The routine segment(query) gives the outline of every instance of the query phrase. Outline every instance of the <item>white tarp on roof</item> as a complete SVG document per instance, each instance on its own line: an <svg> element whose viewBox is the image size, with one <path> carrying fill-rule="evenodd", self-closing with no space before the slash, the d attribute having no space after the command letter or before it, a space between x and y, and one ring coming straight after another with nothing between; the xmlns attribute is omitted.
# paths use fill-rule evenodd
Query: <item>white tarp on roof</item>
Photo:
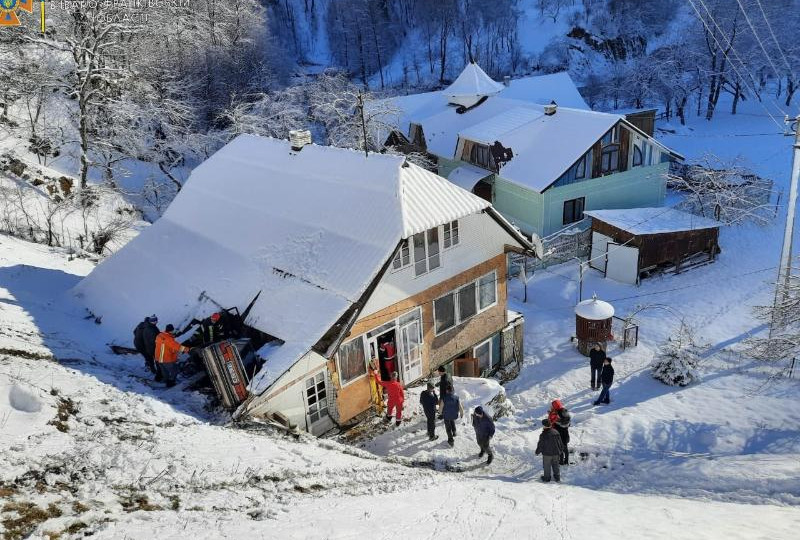
<svg viewBox="0 0 800 540"><path fill-rule="evenodd" d="M485 178L491 174L490 172L475 166L465 164L454 169L447 177L449 181L463 189L471 192L474 187L481 179Z"/></svg>
<svg viewBox="0 0 800 540"><path fill-rule="evenodd" d="M161 219L100 265L75 288L90 309L123 336L146 314L155 312L163 323L179 324L216 308L198 300L202 292L222 306L243 308L261 290L247 323L286 342L278 355L305 353L321 338L353 302L357 300L393 252L402 237L483 209L489 203L414 165L405 166L403 157L377 154L365 157L361 152L311 145L298 152L291 152L287 141L240 135L197 168ZM252 384L255 392L267 388L258 375ZM293 363L288 357L280 362L282 368Z"/></svg>
<svg viewBox="0 0 800 540"><path fill-rule="evenodd" d="M442 95L453 98L488 96L496 94L504 89L504 85L493 80L475 63L469 63L464 69L454 82L442 91Z"/></svg>
<svg viewBox="0 0 800 540"><path fill-rule="evenodd" d="M548 104L554 101L560 106L572 108L589 110L590 108L581 95L576 86L567 72L561 72L547 75L525 77L511 80L509 87L502 91L503 98L524 100L542 104Z"/></svg>
<svg viewBox="0 0 800 540"><path fill-rule="evenodd" d="M720 227L720 223L711 219L669 208L657 207L655 208L641 208L585 211L584 214L636 235L665 233L714 228Z"/></svg>

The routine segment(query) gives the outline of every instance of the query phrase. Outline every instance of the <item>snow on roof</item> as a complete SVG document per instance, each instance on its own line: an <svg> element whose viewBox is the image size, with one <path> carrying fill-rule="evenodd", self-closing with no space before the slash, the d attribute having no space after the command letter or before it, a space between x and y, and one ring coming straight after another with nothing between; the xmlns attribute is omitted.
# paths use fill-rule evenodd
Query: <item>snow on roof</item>
<svg viewBox="0 0 800 540"><path fill-rule="evenodd" d="M514 157L501 168L499 175L505 179L540 192L547 188L565 172L598 140L622 118L617 115L559 107L554 115L542 115L516 129L505 134L497 139L505 146L512 149Z"/></svg>
<svg viewBox="0 0 800 540"><path fill-rule="evenodd" d="M581 95L567 71L553 74L525 77L511 80L509 87L502 91L502 96L509 99L518 99L543 104L548 104L554 100L560 107L566 107L589 110L590 108Z"/></svg>
<svg viewBox="0 0 800 540"><path fill-rule="evenodd" d="M468 64L454 82L442 91L442 95L452 98L483 97L496 94L505 89L504 85L491 79L476 63L473 62Z"/></svg>
<svg viewBox="0 0 800 540"><path fill-rule="evenodd" d="M528 123L544 115L543 110L526 107L514 107L488 119L473 125L460 132L459 136L470 140L487 144L491 144L501 139L503 135Z"/></svg>
<svg viewBox="0 0 800 540"><path fill-rule="evenodd" d="M636 235L665 233L713 228L718 228L721 224L714 220L670 208L657 207L655 208L643 208L585 211L584 214Z"/></svg>
<svg viewBox="0 0 800 540"><path fill-rule="evenodd" d="M449 174L447 178L449 181L465 190L470 191L474 188L478 181L490 175L489 171L470 165L465 164L456 168Z"/></svg>
<svg viewBox="0 0 800 540"><path fill-rule="evenodd" d="M361 295L404 237L487 208L488 202L414 165L406 165L402 156L363 153L349 150L311 145L292 153L287 141L243 135L232 141L194 170L190 178L161 219L100 265L75 288L89 308L120 333L129 331L144 314L156 312L163 323L180 324L215 307L203 304L202 294L223 306L244 308L258 292L262 291L247 320L248 324L286 342L279 353L303 354L311 348ZM255 392L267 388L258 382ZM288 358L281 365L292 365Z"/></svg>
<svg viewBox="0 0 800 540"><path fill-rule="evenodd" d="M593 297L592 299L585 300L579 303L575 308L576 315L585 319L595 321L608 319L614 316L615 311L612 305L606 302Z"/></svg>

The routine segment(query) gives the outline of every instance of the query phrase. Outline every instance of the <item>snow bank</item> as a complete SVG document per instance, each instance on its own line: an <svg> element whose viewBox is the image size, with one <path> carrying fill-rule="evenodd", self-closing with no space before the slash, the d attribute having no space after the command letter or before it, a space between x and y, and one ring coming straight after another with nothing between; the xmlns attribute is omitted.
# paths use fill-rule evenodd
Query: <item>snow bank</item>
<svg viewBox="0 0 800 540"><path fill-rule="evenodd" d="M33 392L31 389L24 387L19 384L14 384L11 388L8 395L9 402L12 408L20 412L33 413L39 412L42 408L42 404L38 397Z"/></svg>

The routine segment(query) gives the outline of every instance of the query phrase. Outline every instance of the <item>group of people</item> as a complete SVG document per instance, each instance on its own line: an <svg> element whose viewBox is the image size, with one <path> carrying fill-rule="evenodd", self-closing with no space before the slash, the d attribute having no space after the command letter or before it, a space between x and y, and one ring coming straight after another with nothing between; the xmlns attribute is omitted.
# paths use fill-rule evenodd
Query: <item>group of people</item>
<svg viewBox="0 0 800 540"><path fill-rule="evenodd" d="M543 428L534 454L543 456L543 474L540 479L545 482L549 482L553 479L560 483L560 466L569 464L569 455L568 444L570 440L569 429L571 422L571 415L559 400L553 400L547 416L542 422Z"/></svg>
<svg viewBox="0 0 800 540"><path fill-rule="evenodd" d="M156 315L146 316L134 329L134 347L144 358L147 369L154 374L157 382L164 381L167 387L175 386L178 372L177 361L180 353L188 352L192 350L176 341L174 334L174 328L173 324L167 324L162 332L158 328L158 319Z"/></svg>
<svg viewBox="0 0 800 540"><path fill-rule="evenodd" d="M591 374L591 389L596 390L600 389L601 393L594 402L594 405L605 404L610 404L610 388L613 382L614 376L614 369L612 365L612 359L606 356L605 352L599 344L595 343L589 353Z"/></svg>

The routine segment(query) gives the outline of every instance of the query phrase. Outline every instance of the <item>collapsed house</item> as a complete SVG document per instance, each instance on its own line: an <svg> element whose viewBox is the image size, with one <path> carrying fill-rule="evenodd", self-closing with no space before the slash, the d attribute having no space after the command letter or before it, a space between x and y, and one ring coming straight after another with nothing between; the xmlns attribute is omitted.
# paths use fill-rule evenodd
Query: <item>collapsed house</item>
<svg viewBox="0 0 800 540"><path fill-rule="evenodd" d="M368 363L373 360L384 376L393 368L406 386L428 376L438 366L469 359L480 374L489 373L521 353L522 317L506 310L506 254L511 251L533 254L531 244L485 201L401 157L310 145L293 149L287 141L241 135L196 168L177 197L159 220L99 266L76 287L76 293L103 322L125 336L144 313L158 312L161 321L179 324L220 304L244 306L261 292L244 323L274 338L259 350L265 364L249 384L252 397L245 406L251 415L279 414L301 428L316 434L357 419L371 408Z"/></svg>
<svg viewBox="0 0 800 540"><path fill-rule="evenodd" d="M670 162L684 159L637 126L637 118L589 110L567 73L508 81L504 84L494 81L474 63L468 65L452 85L440 91L390 98L373 107L394 110L387 120L396 129L386 137L386 144L404 152L413 151L435 157L438 174L487 200L512 223L528 235L548 236L583 219L584 210L662 206L666 190L666 175Z"/></svg>

